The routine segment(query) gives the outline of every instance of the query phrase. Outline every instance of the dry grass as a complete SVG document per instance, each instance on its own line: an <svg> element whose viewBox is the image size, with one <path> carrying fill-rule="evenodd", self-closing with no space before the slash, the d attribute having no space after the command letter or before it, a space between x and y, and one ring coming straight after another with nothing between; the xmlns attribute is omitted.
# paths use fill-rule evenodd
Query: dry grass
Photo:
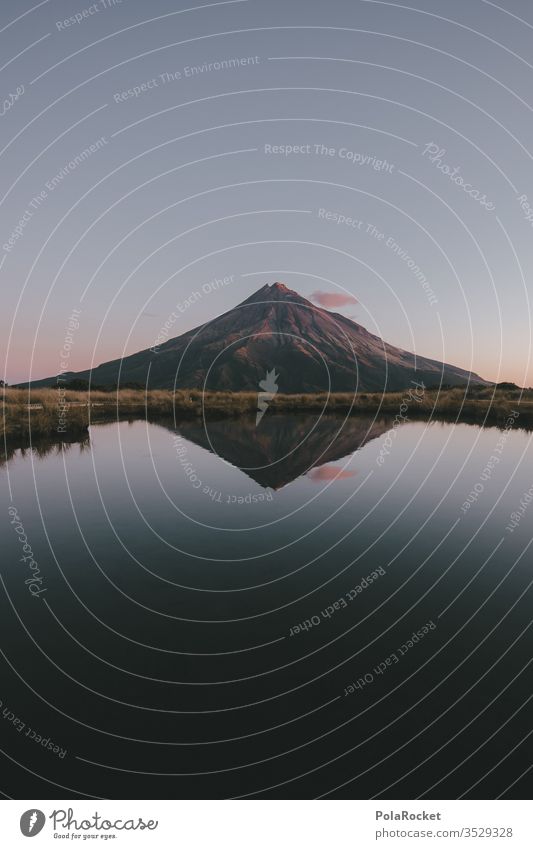
<svg viewBox="0 0 533 849"><path fill-rule="evenodd" d="M437 416L458 418L464 420L497 422L508 417L512 410L517 410L524 422L533 422L533 391L500 390L493 387L484 387L476 388L457 387L443 390L427 389L418 395L410 395L408 389L401 392L377 393L360 393L354 397L351 393L336 393L327 398L327 394L277 395L271 403L273 408L288 411L314 410L318 411L324 408L327 402L327 411L343 413L373 413L377 412L394 416L403 411L408 418Z"/></svg>
<svg viewBox="0 0 533 849"><path fill-rule="evenodd" d="M32 390L6 388L0 398L0 434L7 439L30 436L75 435L86 431L91 421L109 421L117 418L166 415L187 416L200 416L204 410L213 415L232 416L254 413L257 407L257 393L202 392L198 390L154 390L147 393L141 390L126 389L115 392L94 391L90 392L68 390L60 395L56 388ZM522 422L533 421L533 391L527 390L521 394L515 390L496 390L492 387L472 387L425 391L419 401L409 397L408 391L388 393L360 393L354 398L350 393L337 393L328 397L324 394L277 395L271 402L272 409L286 412L321 411L327 405L327 412L380 413L398 414L402 404L406 404L408 418L436 416L495 422L505 418L514 409L519 410ZM57 430L60 424L58 405L66 403L64 417L66 431ZM30 409L28 404L39 405Z"/></svg>
<svg viewBox="0 0 533 849"><path fill-rule="evenodd" d="M34 390L7 388L2 392L0 410L0 435L8 439L33 435L73 434L83 432L91 422L107 421L126 416L146 416L169 415L196 416L202 414L202 403L206 409L225 415L232 415L254 411L258 399L254 393L203 393L198 390L185 391L155 390L149 392L127 389L116 392L90 391L59 391L55 388ZM59 420L62 413L63 421ZM60 409L64 405L64 411Z"/></svg>

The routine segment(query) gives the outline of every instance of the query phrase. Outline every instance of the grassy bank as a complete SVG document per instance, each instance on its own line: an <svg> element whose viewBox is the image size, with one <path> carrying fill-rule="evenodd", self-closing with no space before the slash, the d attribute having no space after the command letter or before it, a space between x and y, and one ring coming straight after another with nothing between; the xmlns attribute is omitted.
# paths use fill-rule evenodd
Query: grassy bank
<svg viewBox="0 0 533 849"><path fill-rule="evenodd" d="M154 390L147 393L141 390L125 389L117 392L93 391L59 391L55 388L34 390L29 393L27 389L5 388L2 393L0 413L0 430L2 435L9 440L27 436L41 436L79 433L86 430L90 423L126 418L166 416L194 417L202 415L202 402L210 412L223 415L236 415L254 411L258 397L252 393L203 393L199 391L186 391Z"/></svg>
<svg viewBox="0 0 533 849"><path fill-rule="evenodd" d="M256 413L258 394L217 392L155 390L147 393L141 390L127 389L116 392L92 391L68 391L60 393L55 389L26 390L6 388L3 392L0 423L1 435L8 441L24 437L52 436L60 438L86 431L90 423L126 418L169 416L180 418L201 416L204 409L209 416L236 416ZM387 393L360 393L354 398L350 393L336 393L327 398L326 394L277 395L270 402L270 411L298 412L326 410L330 413L382 413L409 419L432 416L502 424L513 409L521 413L517 425L533 424L533 390L520 391L512 388L472 387L439 390L433 389Z"/></svg>

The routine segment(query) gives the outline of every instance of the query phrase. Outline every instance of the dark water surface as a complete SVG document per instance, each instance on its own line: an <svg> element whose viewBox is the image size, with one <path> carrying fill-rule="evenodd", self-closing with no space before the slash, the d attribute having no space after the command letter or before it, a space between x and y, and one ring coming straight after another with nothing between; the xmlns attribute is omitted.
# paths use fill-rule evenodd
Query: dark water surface
<svg viewBox="0 0 533 849"><path fill-rule="evenodd" d="M515 424L506 430L462 424L411 422L395 428L391 419L267 415L257 427L252 419L180 423L135 421L92 426L89 441L16 453L0 468L2 500L1 685L1 749L13 797L48 798L76 795L109 798L312 797L459 798L528 798L533 780L532 711L532 517L533 454L530 434Z"/></svg>

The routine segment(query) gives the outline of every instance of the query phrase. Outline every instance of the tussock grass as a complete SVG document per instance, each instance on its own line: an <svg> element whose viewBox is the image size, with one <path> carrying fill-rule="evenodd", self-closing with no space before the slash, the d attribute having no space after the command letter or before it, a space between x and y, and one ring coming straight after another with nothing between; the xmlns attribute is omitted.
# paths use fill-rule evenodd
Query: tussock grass
<svg viewBox="0 0 533 849"><path fill-rule="evenodd" d="M5 388L0 397L0 435L7 439L20 437L68 434L78 434L86 430L91 422L106 421L124 417L155 416L161 415L194 416L202 415L202 408L221 415L233 415L254 412L258 397L253 393L203 393L199 390L183 391L153 390L146 393L142 390L126 389L117 392L60 390L56 388L32 390L13 388Z"/></svg>
<svg viewBox="0 0 533 849"><path fill-rule="evenodd" d="M6 440L20 437L57 436L66 439L87 430L90 422L107 421L128 417L156 417L160 415L181 417L200 416L204 413L216 416L236 416L255 413L257 406L257 393L203 392L199 390L153 390L146 393L142 390L126 389L113 392L95 391L59 391L55 388L33 390L12 388L4 388L0 397L0 435ZM468 420L496 422L508 416L513 409L519 411L522 422L533 421L533 390L503 389L480 386L467 388L427 389L415 399L408 391L384 393L359 393L355 398L350 393L316 394L276 395L270 402L273 411L298 412L326 410L330 413L378 413L397 415L403 405L407 404L407 418L437 416ZM64 419L66 431L60 431L59 404L65 404Z"/></svg>

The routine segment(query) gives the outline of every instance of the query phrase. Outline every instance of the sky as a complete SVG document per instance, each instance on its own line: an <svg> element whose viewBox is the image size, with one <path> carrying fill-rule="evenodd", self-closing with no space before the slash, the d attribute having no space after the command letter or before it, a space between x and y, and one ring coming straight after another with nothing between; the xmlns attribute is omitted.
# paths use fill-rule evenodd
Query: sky
<svg viewBox="0 0 533 849"><path fill-rule="evenodd" d="M533 10L527 0L419 0L411 5L377 0L236 0L208 3L124 0L23 2L1 5L0 264L0 350L3 376L10 383L54 375L64 366L77 371L152 346L171 314L177 313L172 335L178 335L235 306L266 283L281 281L318 304L351 317L392 344L475 371L485 378L533 385L530 326L533 272L533 65L528 60L533 32Z"/></svg>

